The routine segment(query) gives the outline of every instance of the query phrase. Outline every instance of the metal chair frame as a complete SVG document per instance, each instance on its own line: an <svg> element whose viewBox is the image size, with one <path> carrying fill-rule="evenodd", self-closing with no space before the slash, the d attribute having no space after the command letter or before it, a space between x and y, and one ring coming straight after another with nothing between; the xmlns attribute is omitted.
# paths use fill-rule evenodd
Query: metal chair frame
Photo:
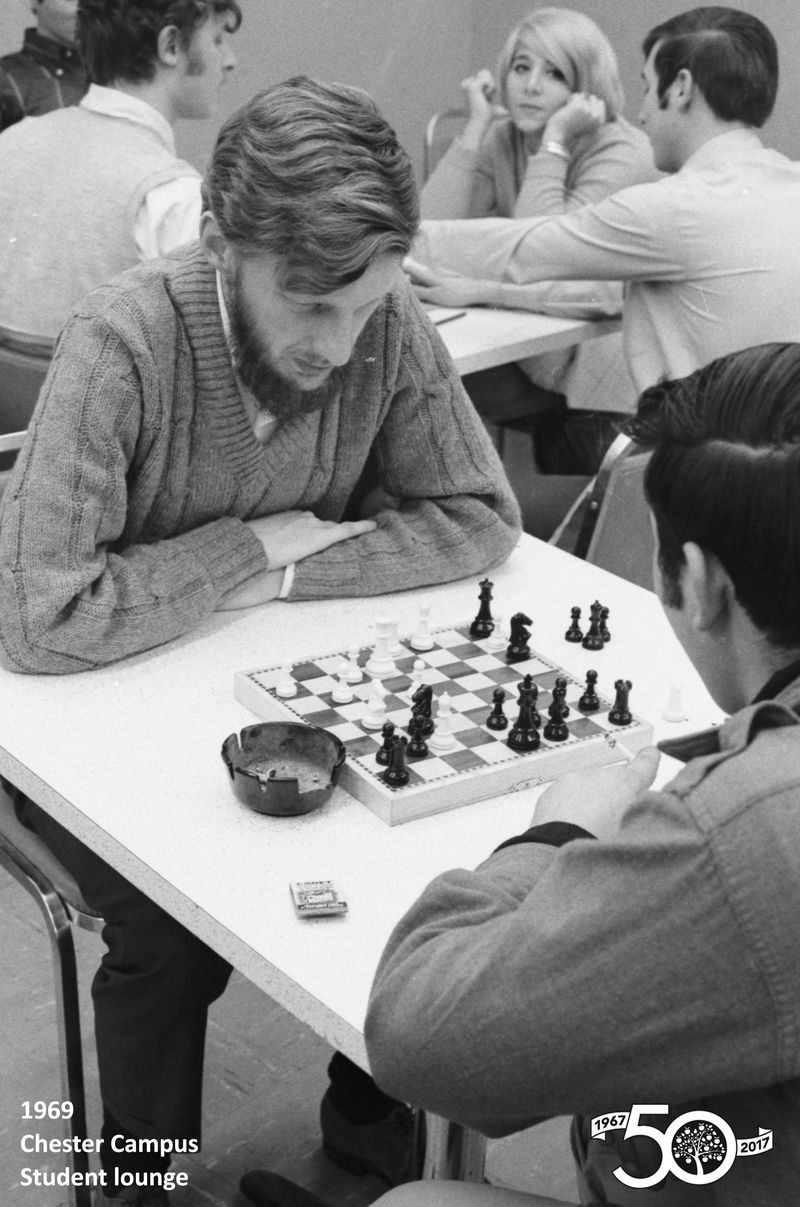
<svg viewBox="0 0 800 1207"><path fill-rule="evenodd" d="M73 1115L65 1123L65 1130L70 1138L85 1138L87 1134L86 1109L76 956L72 930L73 924L98 933L103 925L103 918L84 902L75 883L43 841L17 819L11 798L0 789L0 863L34 900L42 913L50 941L53 962L57 1029L63 1098L73 1104ZM75 1207L91 1207L91 1189L84 1185L71 1187L71 1200ZM87 1174L89 1170L88 1154L75 1150L69 1155L73 1174Z"/></svg>

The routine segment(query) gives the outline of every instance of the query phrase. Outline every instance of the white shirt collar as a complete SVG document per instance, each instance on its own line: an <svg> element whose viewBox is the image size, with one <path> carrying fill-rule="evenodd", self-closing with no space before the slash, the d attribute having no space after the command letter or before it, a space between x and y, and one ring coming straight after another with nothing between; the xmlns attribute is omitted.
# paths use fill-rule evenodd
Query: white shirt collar
<svg viewBox="0 0 800 1207"><path fill-rule="evenodd" d="M88 91L81 101L79 105L93 112L143 125L154 132L172 154L176 154L175 136L172 127L164 115L144 100L115 88L91 84Z"/></svg>

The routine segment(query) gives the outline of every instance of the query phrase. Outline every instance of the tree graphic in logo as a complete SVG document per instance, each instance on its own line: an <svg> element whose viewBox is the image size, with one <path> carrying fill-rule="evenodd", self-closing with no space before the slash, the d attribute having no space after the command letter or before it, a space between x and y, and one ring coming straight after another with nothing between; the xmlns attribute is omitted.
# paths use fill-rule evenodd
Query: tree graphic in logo
<svg viewBox="0 0 800 1207"><path fill-rule="evenodd" d="M699 1119L690 1119L675 1134L672 1143L672 1155L677 1167L693 1172L700 1178L716 1169L725 1158L728 1150L727 1140L722 1131L712 1122Z"/></svg>

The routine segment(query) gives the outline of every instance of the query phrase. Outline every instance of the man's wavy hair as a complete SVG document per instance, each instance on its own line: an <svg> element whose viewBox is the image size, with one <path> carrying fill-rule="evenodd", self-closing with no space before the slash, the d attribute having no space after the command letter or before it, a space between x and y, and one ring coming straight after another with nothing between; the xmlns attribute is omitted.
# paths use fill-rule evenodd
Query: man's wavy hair
<svg viewBox="0 0 800 1207"><path fill-rule="evenodd" d="M689 71L713 113L723 121L739 121L759 129L771 114L776 98L779 73L777 44L770 30L753 14L722 6L707 6L688 11L660 24L650 31L642 45L645 58L658 46L654 60L654 67L658 83L658 96L661 101L681 70Z"/></svg>
<svg viewBox="0 0 800 1207"><path fill-rule="evenodd" d="M756 626L775 647L800 649L800 343L771 343L740 351L714 361L685 378L664 382L645 391L627 430L638 443L653 450L645 475L644 487L658 534L658 557L667 603L681 606L680 577L685 560L682 546L691 541L718 559L732 580L738 600Z"/></svg>
<svg viewBox="0 0 800 1207"><path fill-rule="evenodd" d="M204 208L211 212L227 242L244 256L268 252L281 258L281 279L284 287L316 294L332 292L358 279L378 255L404 256L408 251L418 226L418 202L411 161L372 100L362 90L296 76L261 92L230 117L220 130L203 185Z"/></svg>
<svg viewBox="0 0 800 1207"><path fill-rule="evenodd" d="M149 81L154 77L158 60L158 38L161 31L168 26L176 26L182 49L187 50L197 28L213 15L224 14L228 17L227 27L232 33L241 25L242 15L238 0L79 0L77 31L77 40L87 73L92 83L108 85L119 79L131 82Z"/></svg>

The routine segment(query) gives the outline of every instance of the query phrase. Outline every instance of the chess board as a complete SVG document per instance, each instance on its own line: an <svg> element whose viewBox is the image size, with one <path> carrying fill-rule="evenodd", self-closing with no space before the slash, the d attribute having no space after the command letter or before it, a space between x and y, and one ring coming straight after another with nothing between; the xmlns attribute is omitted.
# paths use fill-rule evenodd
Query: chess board
<svg viewBox="0 0 800 1207"><path fill-rule="evenodd" d="M411 713L412 669L417 658L423 661L422 682L432 685L434 700L446 691L453 705L455 748L417 760L408 759L409 783L401 788L390 787L380 778L385 768L374 758L382 743L382 732L366 730L361 723L371 683L369 675L353 686L354 700L348 704L337 704L331 699L345 652L303 659L293 665L291 673L299 688L296 696L282 700L274 689L285 673L279 665L235 674L235 697L264 721L299 720L325 729L339 737L348 751L339 784L391 825L554 779L571 770L614 763L652 742L652 726L633 715L630 725L613 725L607 718L612 703L603 696L603 682L598 680L599 710L589 714L578 712L577 703L586 686L535 650L527 660L508 662L504 648L495 653L488 648L488 639L472 638L467 624L432 630L433 650L418 653L402 640L403 654L394 658L398 673L381 681L386 691L386 719L395 722L397 733L406 734ZM539 690L537 706L545 724L555 678L561 675L567 679L568 739L552 743L543 737L537 751L521 753L511 750L505 740L518 715L517 686L530 673ZM492 710L493 692L500 686L506 691L505 711L510 723L505 732L488 729L485 722ZM363 667L373 651L368 646L359 651L359 665ZM613 700L613 680L607 686Z"/></svg>

